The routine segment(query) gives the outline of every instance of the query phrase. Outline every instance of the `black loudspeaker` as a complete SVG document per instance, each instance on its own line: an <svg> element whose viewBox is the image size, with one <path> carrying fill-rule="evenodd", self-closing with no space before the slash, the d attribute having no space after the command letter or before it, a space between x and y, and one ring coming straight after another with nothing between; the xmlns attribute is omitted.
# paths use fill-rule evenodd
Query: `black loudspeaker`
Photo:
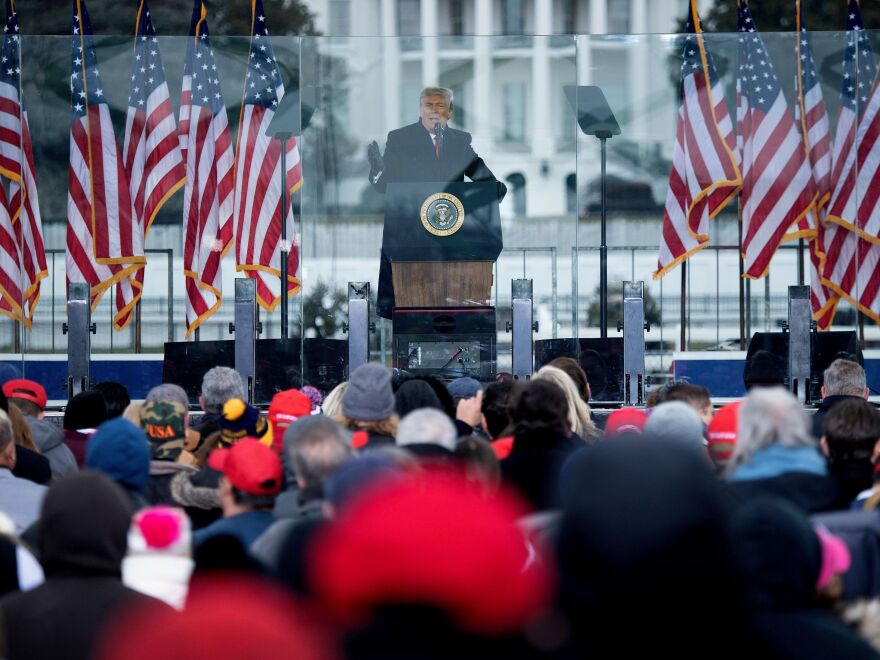
<svg viewBox="0 0 880 660"><path fill-rule="evenodd" d="M556 339L535 341L535 366L536 370L558 357L571 357L577 360L586 373L591 391L591 403L618 403L623 401L623 337L610 338Z"/></svg>
<svg viewBox="0 0 880 660"><path fill-rule="evenodd" d="M789 333L776 333L758 332L753 335L749 344L744 371L744 381L751 381L767 383L776 382L788 386L787 371L788 371ZM837 358L846 358L864 364L856 331L832 331L811 334L810 402L820 400L825 369Z"/></svg>
<svg viewBox="0 0 880 660"><path fill-rule="evenodd" d="M430 375L446 381L467 375L483 382L493 381L496 374L496 320L495 309L491 307L460 307L436 309L410 308L395 308L393 314L393 361L395 367L419 375Z"/></svg>
<svg viewBox="0 0 880 660"><path fill-rule="evenodd" d="M300 339L260 339L256 341L254 403L258 405L268 405L275 393L309 383L325 394L345 379L347 360L347 341L317 338L306 339L301 346ZM192 342L166 342L163 364L163 382L179 384L186 391L192 405L197 405L204 374L212 367L223 366L234 368L234 340ZM305 360L305 369L301 369L300 346Z"/></svg>

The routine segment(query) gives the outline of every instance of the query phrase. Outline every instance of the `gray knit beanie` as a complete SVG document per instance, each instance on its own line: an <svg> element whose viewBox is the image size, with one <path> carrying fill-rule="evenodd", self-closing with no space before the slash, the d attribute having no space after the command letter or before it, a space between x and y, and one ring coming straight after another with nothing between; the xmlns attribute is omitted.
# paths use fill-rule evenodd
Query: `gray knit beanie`
<svg viewBox="0 0 880 660"><path fill-rule="evenodd" d="M345 416L354 420L381 420L389 417L395 412L395 400L391 385L391 370L377 363L367 363L357 368L351 375L348 386L343 395L341 403L342 411Z"/></svg>
<svg viewBox="0 0 880 660"><path fill-rule="evenodd" d="M676 442L681 445L701 449L705 446L703 424L697 413L688 405L680 401L669 401L659 405L652 410L644 429L644 434L662 441Z"/></svg>

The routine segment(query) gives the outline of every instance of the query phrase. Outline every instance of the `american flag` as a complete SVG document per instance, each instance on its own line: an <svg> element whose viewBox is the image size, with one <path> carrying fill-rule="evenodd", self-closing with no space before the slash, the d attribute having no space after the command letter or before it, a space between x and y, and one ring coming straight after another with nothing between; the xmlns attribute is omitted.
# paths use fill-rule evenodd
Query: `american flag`
<svg viewBox="0 0 880 660"><path fill-rule="evenodd" d="M831 194L831 145L830 124L803 14L801 0L796 0L796 16L798 36L795 49L797 66L795 116L810 163L816 188L817 198L815 210L809 214L808 220L812 235L809 245L810 265L811 308L819 329L826 330L830 328L839 298L836 294L822 284L821 277L825 259L824 239L825 233L825 217Z"/></svg>
<svg viewBox="0 0 880 660"><path fill-rule="evenodd" d="M141 0L138 8L132 73L126 120L123 151L125 171L129 178L131 195L134 206L138 231L143 234L144 240L156 215L164 203L184 185L186 177L178 140L177 128L155 32L146 0ZM140 268L132 279L119 281L116 286L117 300L122 299L130 312L120 323L123 327L131 318L130 310L140 297L143 286L145 268Z"/></svg>
<svg viewBox="0 0 880 660"><path fill-rule="evenodd" d="M864 237L864 227L859 228L859 219L869 219L873 213L875 191L865 189L865 182L871 179L876 164L865 167L865 179L861 171L861 165L877 160L880 146L875 144L879 98L876 87L870 91L877 72L876 61L863 25L859 4L856 0L850 0L847 10L846 34L840 102L833 151L832 179L835 183L826 222L825 246L826 252L823 273L823 284L880 323L880 302L877 289L880 285L879 248Z"/></svg>
<svg viewBox="0 0 880 660"><path fill-rule="evenodd" d="M265 133L284 94L284 87L273 51L261 0L252 0L252 30L248 70L245 82L243 107L238 133L235 193L237 269L255 279L258 302L267 310L272 311L280 301L281 225L280 143ZM294 217L289 205L285 213L287 226L288 270L287 294L292 295L300 289L299 280L295 277L298 266L298 250L294 242ZM286 142L286 185L291 194L302 185L302 173L299 152L295 137Z"/></svg>
<svg viewBox="0 0 880 660"><path fill-rule="evenodd" d="M218 309L222 301L221 284L221 261L232 240L234 156L226 110L220 90L220 83L208 33L207 12L203 0L195 0L183 80L179 124L179 142L186 167L186 182L184 200L184 273L186 277L186 333L187 337Z"/></svg>
<svg viewBox="0 0 880 660"><path fill-rule="evenodd" d="M128 181L118 147L97 64L90 22L84 0L73 0L72 72L70 78L72 121L71 125L67 215L67 281L89 283L93 309L106 290L120 280L129 278L145 263L142 231L138 231ZM113 325L118 326L128 312L118 300Z"/></svg>
<svg viewBox="0 0 880 660"><path fill-rule="evenodd" d="M4 262L3 269L11 269L3 275L14 281L17 293L12 296L12 290L4 286L5 292L0 300L0 311L31 327L36 305L40 296L40 281L47 276L47 270L31 141L27 117L20 93L21 79L19 26L13 0L6 0L6 19L0 63L0 124L5 128L0 133L0 174L9 179L9 192L8 205L1 212L4 232L11 230L8 237L3 238L4 248L15 258ZM8 203L4 193L3 205Z"/></svg>
<svg viewBox="0 0 880 660"><path fill-rule="evenodd" d="M816 191L810 164L769 56L756 29L747 3L741 2L738 7L737 120L743 179L741 203L743 228L743 267L745 277L756 278L766 275L772 258L788 228L802 219L815 207Z"/></svg>
<svg viewBox="0 0 880 660"><path fill-rule="evenodd" d="M669 181L657 269L653 278L661 277L683 260L709 243L708 222L734 198L741 186L740 172L733 152L736 146L733 126L713 62L703 40L695 0L690 0L690 10L684 44L681 77L682 102L679 110L676 141Z"/></svg>

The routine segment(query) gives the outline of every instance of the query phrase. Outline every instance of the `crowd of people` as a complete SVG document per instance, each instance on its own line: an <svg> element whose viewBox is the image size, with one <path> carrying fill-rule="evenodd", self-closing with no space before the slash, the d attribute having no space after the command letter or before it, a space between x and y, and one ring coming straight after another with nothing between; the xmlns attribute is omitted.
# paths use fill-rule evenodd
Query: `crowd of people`
<svg viewBox="0 0 880 660"><path fill-rule="evenodd" d="M438 380L366 363L326 396L310 386L278 392L265 412L248 403L237 371L216 366L205 373L196 411L181 386L159 383L139 402L117 383L103 383L68 400L60 427L46 417L46 390L33 380L17 379L3 383L0 406L0 656L10 660L314 658L548 658L619 657L671 653L676 657L875 658L880 648L880 412L869 402L864 369L854 361L839 358L824 371L823 403L812 415L771 378L753 385L743 399L716 409L705 387L675 381L651 393L648 409L619 408L600 421L590 407L590 384L576 359L558 358L526 380Z"/></svg>

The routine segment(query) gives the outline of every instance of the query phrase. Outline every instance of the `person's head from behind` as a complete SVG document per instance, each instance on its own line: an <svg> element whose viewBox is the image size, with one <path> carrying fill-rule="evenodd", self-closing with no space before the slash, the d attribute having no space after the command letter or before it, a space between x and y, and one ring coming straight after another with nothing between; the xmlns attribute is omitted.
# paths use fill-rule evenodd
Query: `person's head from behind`
<svg viewBox="0 0 880 660"><path fill-rule="evenodd" d="M832 465L859 464L868 468L877 454L877 448L880 441L880 411L866 401L853 399L841 402L830 409L825 417L823 425L823 434L820 440L820 447Z"/></svg>
<svg viewBox="0 0 880 660"><path fill-rule="evenodd" d="M342 424L351 430L362 429L370 429L392 436L396 435L398 418L395 412L395 398L391 385L391 370L377 363L367 363L357 368L351 375L341 401Z"/></svg>
<svg viewBox="0 0 880 660"><path fill-rule="evenodd" d="M17 406L24 416L40 419L43 418L48 396L43 386L34 381L26 379L14 379L3 384L2 390L9 402Z"/></svg>
<svg viewBox="0 0 880 660"><path fill-rule="evenodd" d="M500 463L489 443L479 436L475 435L462 437L456 444L454 454L457 461L461 467L467 480L480 486L488 497L492 495L499 489L501 476Z"/></svg>
<svg viewBox="0 0 880 660"><path fill-rule="evenodd" d="M103 381L95 385L94 389L103 395L107 408L107 419L111 419L121 416L131 401L129 393L125 386L115 381Z"/></svg>
<svg viewBox="0 0 880 660"><path fill-rule="evenodd" d="M51 485L43 502L38 538L38 546L41 562L48 576L78 574L92 576L119 576L121 563L126 551L128 531L133 511L130 503L121 488L108 477L97 472L88 470L59 479Z"/></svg>
<svg viewBox="0 0 880 660"><path fill-rule="evenodd" d="M823 398L830 396L853 396L868 399L869 391L866 382L866 374L863 367L856 362L842 358L833 361L823 373L823 384L821 390L821 394Z"/></svg>
<svg viewBox="0 0 880 660"><path fill-rule="evenodd" d="M581 437L586 438L594 435L595 427L590 418L590 411L589 407L582 398L574 382L564 370L548 365L543 367L534 375L533 380L547 380L555 384L565 393L568 411L567 415L571 431Z"/></svg>
<svg viewBox="0 0 880 660"><path fill-rule="evenodd" d="M613 657L639 657L647 650L656 651L656 641L689 650L689 656L710 633L720 612L727 624L740 620L742 603L737 601L736 575L727 537L725 498L719 481L712 475L707 461L680 443L659 443L650 438L632 437L600 443L572 454L563 468L561 484L563 515L556 541L560 568L559 606L572 625L572 634L600 658L613 651ZM634 602L651 614L638 622L639 635L632 635L630 614ZM579 621L591 621L589 629L578 625Z"/></svg>
<svg viewBox="0 0 880 660"><path fill-rule="evenodd" d="M703 386L681 381L672 384L662 389L655 405L670 401L680 401L688 405L696 411L703 423L708 425L712 419L713 411L709 390Z"/></svg>
<svg viewBox="0 0 880 660"><path fill-rule="evenodd" d="M0 410L0 467L4 467L11 470L15 467L16 461L16 447L14 441L14 435L11 422L6 412Z"/></svg>
<svg viewBox="0 0 880 660"><path fill-rule="evenodd" d="M321 484L341 465L353 455L348 434L340 425L328 417L316 415L297 419L285 431L283 444L285 461L293 470L298 484L301 488Z"/></svg>
<svg viewBox="0 0 880 660"><path fill-rule="evenodd" d="M178 401L188 412L190 403L189 398L186 392L181 386L171 383L162 383L149 390L145 399L145 403L156 400L165 401ZM188 413L186 421L188 425Z"/></svg>
<svg viewBox="0 0 880 660"><path fill-rule="evenodd" d="M512 404L511 417L515 442L525 441L543 445L548 444L561 437L571 437L571 426L569 420L569 402L563 389L548 379L532 379L526 383Z"/></svg>
<svg viewBox="0 0 880 660"><path fill-rule="evenodd" d="M523 385L520 381L510 380L502 380L489 384L485 389L481 407L483 428L492 439L500 438L503 434L508 432L511 425L511 411L513 402Z"/></svg>
<svg viewBox="0 0 880 660"><path fill-rule="evenodd" d="M566 373L574 382L577 388L578 393L585 402L589 402L591 394L590 387L586 373L576 359L569 357L558 357L548 362L549 365L560 369Z"/></svg>
<svg viewBox="0 0 880 660"><path fill-rule="evenodd" d="M675 443L705 455L704 426L697 413L692 407L681 401L666 401L659 404L653 409L644 426L644 435L652 439L670 444Z"/></svg>
<svg viewBox="0 0 880 660"><path fill-rule="evenodd" d="M230 447L214 450L208 460L208 465L223 474L220 484L220 500L224 516L230 516L249 511L271 510L281 486L282 476L282 467L280 459L274 450L254 438L244 438Z"/></svg>
<svg viewBox="0 0 880 660"><path fill-rule="evenodd" d="M792 394L782 387L763 387L752 390L745 398L740 408L736 445L732 457L727 466L727 474L731 475L740 466L750 462L757 453L777 444L785 448L816 447L816 442L812 437L807 416Z"/></svg>
<svg viewBox="0 0 880 660"><path fill-rule="evenodd" d="M86 448L85 467L102 472L128 491L142 493L149 478L151 451L147 436L142 429L123 418L117 418L103 423L89 441Z"/></svg>
<svg viewBox="0 0 880 660"><path fill-rule="evenodd" d="M75 431L86 429L95 429L102 423L108 419L106 401L103 395L93 390L87 390L79 393L69 400L65 409L63 420L63 429Z"/></svg>
<svg viewBox="0 0 880 660"><path fill-rule="evenodd" d="M234 398L244 398L244 390L240 375L233 368L218 366L207 371L203 377L201 395L199 400L203 410L207 413L219 414L222 410L225 403Z"/></svg>
<svg viewBox="0 0 880 660"><path fill-rule="evenodd" d="M397 445L403 447L415 445L433 445L451 452L455 449L457 437L456 427L445 413L433 408L420 408L409 413L401 419L397 437Z"/></svg>
<svg viewBox="0 0 880 660"><path fill-rule="evenodd" d="M752 357L746 361L744 369L743 380L747 391L755 388L780 386L784 384L785 368L782 359L770 351L761 349L756 351Z"/></svg>
<svg viewBox="0 0 880 660"><path fill-rule="evenodd" d="M440 123L442 127L446 128L448 121L452 118L454 110L453 103L453 91L443 87L425 87L420 94L420 101L419 114L422 125L427 131L433 131L436 123Z"/></svg>

